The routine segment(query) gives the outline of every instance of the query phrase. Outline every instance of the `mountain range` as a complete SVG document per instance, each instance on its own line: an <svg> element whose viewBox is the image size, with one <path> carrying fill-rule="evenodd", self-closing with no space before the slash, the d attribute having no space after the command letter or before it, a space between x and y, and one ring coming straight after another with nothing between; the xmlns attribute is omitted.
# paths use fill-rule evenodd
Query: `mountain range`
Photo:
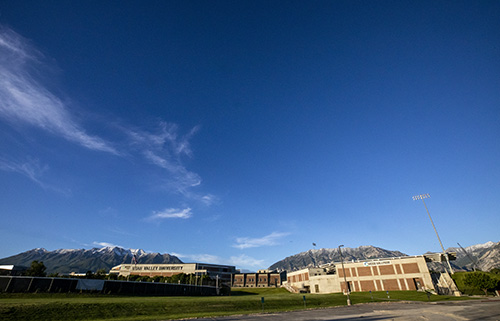
<svg viewBox="0 0 500 321"><path fill-rule="evenodd" d="M104 269L108 271L114 266L127 263L131 263L134 256L136 257L137 263L146 264L184 263L175 256L167 254L153 253L147 253L142 250L125 249L120 247L102 247L104 248L80 249L62 249L51 251L41 248L31 250L6 258L0 259L0 264L11 264L29 267L33 260L42 261L47 268L46 272L49 274L53 273L68 274L72 272L83 273L90 271L94 272L100 269Z"/></svg>
<svg viewBox="0 0 500 321"><path fill-rule="evenodd" d="M459 247L452 247L445 250L448 252L457 252L457 259L450 262L455 271L471 271L475 268L484 271L488 271L496 267L500 267L500 242L495 243L490 241L483 244L474 245L464 248L465 252ZM268 268L272 269L292 271L308 267L319 266L331 262L340 262L341 260L338 248L329 249L324 248L320 249L313 249L293 255L275 263ZM361 246L357 248L342 248L343 261L374 259L372 258L385 258L407 256L407 254L397 251L386 250L375 246ZM429 269L438 271L443 269L441 263L429 263Z"/></svg>
<svg viewBox="0 0 500 321"><path fill-rule="evenodd" d="M62 249L51 251L41 248L31 250L12 256L0 260L0 264L12 264L30 267L32 260L43 261L49 274L53 273L68 274L72 272L83 273L90 271L94 272L102 268L108 271L114 266L131 262L135 255L138 264L154 264L183 263L178 257L167 254L149 253L142 250L125 249L120 247L104 247L89 249ZM473 270L474 268L485 271L500 267L500 242L486 242L486 243L469 246L464 249L467 254L459 247L450 247L447 252L457 252L457 259L451 262L453 267L456 271ZM318 266L332 262L340 262L341 260L338 248L329 249L323 248L321 249L314 249L290 256L271 265L269 269L292 271L307 267ZM372 258L384 258L408 256L400 251L393 251L373 246L362 246L355 248L342 248L343 261L374 259ZM435 263L429 263L430 270L442 270L442 265Z"/></svg>
<svg viewBox="0 0 500 321"><path fill-rule="evenodd" d="M477 270L488 271L494 268L500 268L500 242L495 243L490 241L483 244L478 244L463 248L467 252L467 256L464 252L460 247L454 247L446 249L449 252L457 252L457 260L452 262L455 266L463 268L467 270L473 270L475 266Z"/></svg>
<svg viewBox="0 0 500 321"><path fill-rule="evenodd" d="M283 270L292 271L308 267L320 266L321 265L332 262L340 262L341 259L338 248L323 248L321 249L313 249L293 255L275 263L268 268L272 270ZM361 246L357 248L342 248L343 261L362 260L376 258L381 258L407 256L403 253L398 251L392 251L373 246Z"/></svg>

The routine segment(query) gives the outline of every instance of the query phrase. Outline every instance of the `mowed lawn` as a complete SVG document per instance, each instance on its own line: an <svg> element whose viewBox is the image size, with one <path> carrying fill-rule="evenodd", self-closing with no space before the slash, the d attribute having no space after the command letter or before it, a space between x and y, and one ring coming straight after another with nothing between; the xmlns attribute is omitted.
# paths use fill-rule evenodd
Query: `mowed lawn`
<svg viewBox="0 0 500 321"><path fill-rule="evenodd" d="M346 296L339 294L327 294L323 295L307 294L292 294L283 289L233 289L231 296L208 297L147 297L113 296L94 294L0 294L0 320L161 320L245 314L286 311L346 305ZM386 292L360 293L351 293L351 300L353 304L373 302L404 300L417 301L429 301L427 294L420 292L396 291L389 293L389 299ZM459 298L455 297L432 295L429 300L433 301L469 299L465 297Z"/></svg>

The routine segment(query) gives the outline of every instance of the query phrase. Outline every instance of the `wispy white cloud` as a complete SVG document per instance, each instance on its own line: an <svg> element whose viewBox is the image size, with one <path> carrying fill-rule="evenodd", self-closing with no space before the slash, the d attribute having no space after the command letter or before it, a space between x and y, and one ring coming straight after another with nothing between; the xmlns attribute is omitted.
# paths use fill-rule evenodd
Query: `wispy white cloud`
<svg viewBox="0 0 500 321"><path fill-rule="evenodd" d="M201 200L205 205L209 206L219 201L219 198L216 196L211 194L207 194L202 196L201 195Z"/></svg>
<svg viewBox="0 0 500 321"><path fill-rule="evenodd" d="M137 237L138 235L139 234L129 232L129 231L123 229L118 227L112 227L108 230L111 232L120 236L133 236Z"/></svg>
<svg viewBox="0 0 500 321"><path fill-rule="evenodd" d="M214 264L223 264L224 260L218 256L209 254L185 254L173 252L170 253L170 254L183 259L185 261L200 262Z"/></svg>
<svg viewBox="0 0 500 321"><path fill-rule="evenodd" d="M185 135L180 135L178 125L161 121L156 129L148 131L128 128L122 128L130 139L132 148L136 149L147 161L167 171L168 175L167 186L168 188L189 198L198 198L203 201L202 197L196 197L198 196L189 190L190 188L201 185L201 178L198 174L188 170L183 163L183 157L192 157L192 152L189 141L190 139L198 130L197 126L193 128Z"/></svg>
<svg viewBox="0 0 500 321"><path fill-rule="evenodd" d="M180 209L174 208L168 208L162 211L154 211L152 215L147 218L148 221L163 219L170 219L174 218L187 219L191 217L192 213L191 208Z"/></svg>
<svg viewBox="0 0 500 321"><path fill-rule="evenodd" d="M243 255L235 256L231 256L230 261L229 259L229 264L234 265L238 267L254 267L263 268L264 260L256 259L246 255L242 254Z"/></svg>
<svg viewBox="0 0 500 321"><path fill-rule="evenodd" d="M0 157L0 170L17 173L22 175L28 178L43 188L43 189L50 190L66 195L70 195L70 191L65 191L61 189L46 183L42 180L43 174L49 170L49 165L42 165L38 159L30 158L21 161L17 160L8 160Z"/></svg>
<svg viewBox="0 0 500 321"><path fill-rule="evenodd" d="M31 47L26 40L16 33L9 29L0 27L0 117L16 124L25 124L33 126L60 136L68 140L79 144L89 149L117 154L116 150L107 142L99 137L90 135L75 121L68 111L68 106L58 97L49 91L36 77L40 54L37 50Z"/></svg>
<svg viewBox="0 0 500 321"><path fill-rule="evenodd" d="M216 264L233 265L239 268L249 268L251 267L262 268L265 260L256 259L249 256L243 254L239 256L232 256L229 258L223 258L219 256L208 254L184 254L172 252L169 254L176 256L180 258L184 261L201 262L205 263Z"/></svg>
<svg viewBox="0 0 500 321"><path fill-rule="evenodd" d="M40 177L44 172L48 170L48 165L40 165L39 160L35 159L28 159L27 161L15 162L0 158L0 170L15 172L23 175L45 188L45 184L40 181Z"/></svg>
<svg viewBox="0 0 500 321"><path fill-rule="evenodd" d="M270 234L260 238L256 238L242 237L236 239L236 244L233 245L233 247L241 249L252 248L256 247L269 246L277 245L279 240L286 236L290 233L274 232Z"/></svg>
<svg viewBox="0 0 500 321"><path fill-rule="evenodd" d="M92 243L94 246L105 247L119 247L124 248L121 246L110 243L106 242L99 242L95 241Z"/></svg>
<svg viewBox="0 0 500 321"><path fill-rule="evenodd" d="M201 185L202 179L198 174L187 169L185 165L185 158L191 158L193 154L190 144L190 140L199 129L198 125L194 127L186 134L182 135L179 132L179 127L175 124L164 122L160 122L156 128L146 130L128 127L121 128L129 138L131 147L142 155L148 162L165 170L167 175L162 184L163 188L181 195L187 199L198 201L208 206L212 205L217 199L215 195L209 194L203 194L193 191L193 188Z"/></svg>
<svg viewBox="0 0 500 321"><path fill-rule="evenodd" d="M117 210L111 207L107 207L107 208L100 210L99 213L100 214L107 217L114 217L114 218L118 217L118 213Z"/></svg>
<svg viewBox="0 0 500 321"><path fill-rule="evenodd" d="M132 155L165 170L165 176L157 184L188 199L197 201L208 206L213 204L217 199L214 195L196 192L192 189L202 184L201 176L185 167L185 159L193 156L190 141L199 129L197 125L181 135L178 125L162 121L155 127L139 128L118 123L112 120L107 122L115 124L118 129L113 141L89 134L75 116L67 102L50 90L44 78L44 73L47 69L43 55L24 38L10 29L0 26L0 118L16 127L27 126L42 130L91 150L106 152L121 156ZM0 169L14 171L24 174L42 186L35 172L31 172L21 164L7 166L5 162Z"/></svg>

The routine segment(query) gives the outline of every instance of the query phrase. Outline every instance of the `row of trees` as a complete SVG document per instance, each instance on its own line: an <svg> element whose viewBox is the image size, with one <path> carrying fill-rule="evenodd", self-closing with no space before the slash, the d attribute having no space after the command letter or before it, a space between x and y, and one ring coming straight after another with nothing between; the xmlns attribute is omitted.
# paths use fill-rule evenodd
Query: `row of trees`
<svg viewBox="0 0 500 321"><path fill-rule="evenodd" d="M127 277L114 275L109 275L107 279L116 280L138 281L145 282L156 282L176 284L206 285L215 286L217 285L217 280L211 278L207 275L201 275L187 274L181 273L169 277L165 276L155 276L153 277L147 276L131 275Z"/></svg>

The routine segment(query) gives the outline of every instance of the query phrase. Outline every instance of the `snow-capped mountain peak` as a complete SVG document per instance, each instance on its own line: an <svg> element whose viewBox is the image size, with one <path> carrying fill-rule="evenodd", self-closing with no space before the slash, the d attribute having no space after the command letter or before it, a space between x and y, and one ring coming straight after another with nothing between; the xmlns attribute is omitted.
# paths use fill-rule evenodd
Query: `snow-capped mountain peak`
<svg viewBox="0 0 500 321"><path fill-rule="evenodd" d="M489 241L487 242L482 244L478 244L466 247L465 249L468 251L476 251L476 250L489 248L495 245L495 243L491 241Z"/></svg>

